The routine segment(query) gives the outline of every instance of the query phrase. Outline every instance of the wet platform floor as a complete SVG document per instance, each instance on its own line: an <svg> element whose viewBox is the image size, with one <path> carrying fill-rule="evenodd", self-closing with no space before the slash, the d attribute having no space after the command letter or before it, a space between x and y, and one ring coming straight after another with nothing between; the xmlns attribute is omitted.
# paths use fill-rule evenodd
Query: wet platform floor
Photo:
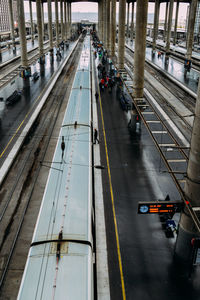
<svg viewBox="0 0 200 300"><path fill-rule="evenodd" d="M154 145L143 124L140 134L132 134L127 127L128 121L128 114L121 109L119 101L118 101L114 90L110 95L106 89L101 95L109 160L114 198L114 205L118 230L126 297L127 300L180 300L186 299L195 300L200 299L200 283L198 279L199 273L199 268L194 269L190 280L187 273L178 266L174 259L174 250L176 238L176 233L173 238L167 238L158 215L140 215L137 213L138 201L147 201L164 199L168 193L171 200L179 200L180 198L169 174L167 174L159 154ZM103 183L106 227L108 250L108 259L111 294L111 299L123 299L121 284L114 226L112 204L107 169L103 170ZM101 155L102 165L106 165L106 158L102 127L101 121L99 121L100 125L99 130L101 145ZM179 214L175 214L174 220L178 225L179 218ZM99 116L99 120L101 120L100 111L98 104Z"/></svg>
<svg viewBox="0 0 200 300"><path fill-rule="evenodd" d="M196 93L197 93L198 85L200 74L200 72L195 69L191 68L190 71L186 71L184 67L184 63L176 59L171 56L167 57L166 56L163 51L163 55L159 56L158 54L158 50L157 49L154 53L151 47L147 47L146 50L146 60L147 60L154 64L162 70L162 71L167 73L172 76L177 80L187 87L189 89ZM128 40L127 45L130 49L134 50L134 41L133 43L129 41Z"/></svg>

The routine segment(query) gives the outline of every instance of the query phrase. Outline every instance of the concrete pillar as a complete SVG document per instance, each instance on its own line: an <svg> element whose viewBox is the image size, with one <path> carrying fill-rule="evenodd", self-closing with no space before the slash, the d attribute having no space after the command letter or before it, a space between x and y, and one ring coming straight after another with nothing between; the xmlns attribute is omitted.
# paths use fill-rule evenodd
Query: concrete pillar
<svg viewBox="0 0 200 300"><path fill-rule="evenodd" d="M64 34L64 39L66 42L67 38L67 17L66 4L66 0L64 0L64 30L63 28Z"/></svg>
<svg viewBox="0 0 200 300"><path fill-rule="evenodd" d="M158 33L159 19L160 2L160 1L161 0L155 0L155 4L154 17L154 22L153 37L153 50L157 49L156 48L156 42Z"/></svg>
<svg viewBox="0 0 200 300"><path fill-rule="evenodd" d="M172 22L173 10L174 0L170 0L169 14L168 19L167 37L166 44L166 54L169 54L170 52L170 42L171 34Z"/></svg>
<svg viewBox="0 0 200 300"><path fill-rule="evenodd" d="M192 52L193 43L194 35L194 29L196 13L197 5L197 0L192 0L192 2L190 4L190 8L189 19L187 33L187 44L186 59L191 60Z"/></svg>
<svg viewBox="0 0 200 300"><path fill-rule="evenodd" d="M42 19L41 4L41 0L36 0L36 4L37 20L37 24L38 36L39 52L40 58L43 54L43 36L42 23Z"/></svg>
<svg viewBox="0 0 200 300"><path fill-rule="evenodd" d="M44 21L44 10L43 5L44 5L42 1L41 3L41 9L42 23L42 36L44 41L45 32Z"/></svg>
<svg viewBox="0 0 200 300"><path fill-rule="evenodd" d="M32 9L32 2L33 1L29 0L29 8L30 14L31 28L31 38L33 44L34 42L34 28L33 24Z"/></svg>
<svg viewBox="0 0 200 300"><path fill-rule="evenodd" d="M108 55L110 54L110 0L106 0L106 33L107 31L106 38L106 47Z"/></svg>
<svg viewBox="0 0 200 300"><path fill-rule="evenodd" d="M134 2L132 2L132 7L131 22L131 30L130 37L131 35L131 40L133 40L134 36Z"/></svg>
<svg viewBox="0 0 200 300"><path fill-rule="evenodd" d="M115 50L116 34L116 0L112 0L111 5L111 55L112 57L115 56Z"/></svg>
<svg viewBox="0 0 200 300"><path fill-rule="evenodd" d="M133 97L136 98L141 98L143 97L144 77L145 55L146 49L146 38L147 18L148 4L148 0L137 0L136 21L136 28L135 33L136 31L135 41L134 62L134 66L133 93Z"/></svg>
<svg viewBox="0 0 200 300"><path fill-rule="evenodd" d="M98 4L98 35L100 40L102 41L102 24L103 26L102 17L102 1L99 1Z"/></svg>
<svg viewBox="0 0 200 300"><path fill-rule="evenodd" d="M25 20L24 11L24 1L22 0L17 0L17 4L18 20L19 33L21 49L21 63L24 68L28 67L27 49L26 36Z"/></svg>
<svg viewBox="0 0 200 300"><path fill-rule="evenodd" d="M55 0L55 17L56 31L56 47L58 47L59 43L59 25L58 10L58 0Z"/></svg>
<svg viewBox="0 0 200 300"><path fill-rule="evenodd" d="M69 4L67 1L67 37L69 40L69 25L70 27L69 20Z"/></svg>
<svg viewBox="0 0 200 300"><path fill-rule="evenodd" d="M104 39L104 19L103 12L104 14L103 0L100 0L101 6L101 39L102 43Z"/></svg>
<svg viewBox="0 0 200 300"><path fill-rule="evenodd" d="M200 125L200 83L198 86L198 90L196 103L194 120L192 132L191 145L187 170L187 174L185 186L184 190L186 199L189 201L192 207L200 207L200 196L199 198L200 192L200 129L199 131ZM192 250L191 239L196 237L200 237L200 233L198 233L193 221L188 212L186 207L181 215L176 244L175 253L181 262L185 264L191 264L192 255Z"/></svg>
<svg viewBox="0 0 200 300"><path fill-rule="evenodd" d="M98 34L100 40L100 2L98 2Z"/></svg>
<svg viewBox="0 0 200 300"><path fill-rule="evenodd" d="M71 1L69 6L70 10L70 15L69 13L70 19L70 38L72 35L72 8Z"/></svg>
<svg viewBox="0 0 200 300"><path fill-rule="evenodd" d="M177 0L176 5L176 14L175 19L174 34L173 45L175 45L177 40L177 27L178 19L179 5L179 0Z"/></svg>
<svg viewBox="0 0 200 300"><path fill-rule="evenodd" d="M129 14L130 4L128 1L127 6L127 22L126 35L127 39L129 36Z"/></svg>
<svg viewBox="0 0 200 300"><path fill-rule="evenodd" d="M121 70L125 69L124 68L124 58L125 40L125 26L126 8L126 0L119 0L119 9L118 30L118 68Z"/></svg>
<svg viewBox="0 0 200 300"><path fill-rule="evenodd" d="M107 21L106 13L107 15L106 6L106 0L103 0L103 43L106 48L107 34L107 24L106 19Z"/></svg>
<svg viewBox="0 0 200 300"><path fill-rule="evenodd" d="M0 63L2 60L2 56L1 43L1 34L0 36Z"/></svg>
<svg viewBox="0 0 200 300"><path fill-rule="evenodd" d="M166 40L167 27L168 17L168 9L169 7L168 2L166 2L165 15L164 31L164 43Z"/></svg>
<svg viewBox="0 0 200 300"><path fill-rule="evenodd" d="M48 0L48 24L49 40L50 49L53 49L53 39L52 24L52 13L51 0Z"/></svg>
<svg viewBox="0 0 200 300"><path fill-rule="evenodd" d="M63 42L64 38L64 34L63 21L63 0L60 0L60 12L61 26L61 39Z"/></svg>
<svg viewBox="0 0 200 300"><path fill-rule="evenodd" d="M71 3L68 2L68 38L71 38Z"/></svg>
<svg viewBox="0 0 200 300"><path fill-rule="evenodd" d="M10 0L8 1L9 7L9 16L10 24L11 36L13 48L15 47L15 41L14 28L14 24L13 9L13 4L12 0Z"/></svg>

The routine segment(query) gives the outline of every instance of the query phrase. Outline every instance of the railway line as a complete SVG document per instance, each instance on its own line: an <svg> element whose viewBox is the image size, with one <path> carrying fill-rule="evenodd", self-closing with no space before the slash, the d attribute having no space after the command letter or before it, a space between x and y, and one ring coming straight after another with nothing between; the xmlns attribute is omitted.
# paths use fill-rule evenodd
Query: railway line
<svg viewBox="0 0 200 300"><path fill-rule="evenodd" d="M4 87L6 85L10 82L14 80L20 73L23 69L21 66L20 57L19 57L15 59L17 60L12 61L12 62L5 63L4 66L0 66L1 71L0 80L0 88ZM28 52L28 61L29 65L34 64L32 63L36 62L39 57L38 50L38 46L37 48L32 50ZM48 52L50 48L48 44L45 44L44 47L44 55ZM9 63L9 69L8 67L8 63Z"/></svg>
<svg viewBox="0 0 200 300"><path fill-rule="evenodd" d="M27 213L31 205L36 212L32 214L35 222L40 204L34 209L33 199L34 189L38 189L38 179L41 168L49 170L49 163L43 166L42 162L48 151L53 151L52 144L55 146L61 120L57 121L59 114L63 115L63 111L67 105L66 100L70 90L80 52L83 43L79 43L59 78L55 87L48 98L44 108L35 122L28 136L27 136L24 144L1 188L0 193L2 200L0 204L0 224L1 230L5 234L1 237L0 244L1 277L0 282L1 295L0 299L6 299L6 296L15 299L18 291L19 285L32 236L33 227L27 239L27 230L23 229ZM14 259L13 254L21 251L25 254L18 267L19 273L14 285L13 289L9 289L8 278L12 278L12 274L17 272L13 266ZM25 238L20 236L22 231L25 231ZM25 240L24 244L18 241Z"/></svg>

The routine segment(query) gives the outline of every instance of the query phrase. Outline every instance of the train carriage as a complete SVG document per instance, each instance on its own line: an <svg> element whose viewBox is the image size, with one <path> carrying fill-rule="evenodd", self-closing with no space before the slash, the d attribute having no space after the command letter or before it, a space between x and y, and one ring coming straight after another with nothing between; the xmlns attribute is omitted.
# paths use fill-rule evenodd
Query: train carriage
<svg viewBox="0 0 200 300"><path fill-rule="evenodd" d="M91 150L91 105L90 60L90 37L87 36L84 41L82 53L75 77L66 112L64 117L44 194L35 230L17 300L38 299L45 299L88 300L93 299L93 252L92 219L93 212L92 205L92 173Z"/></svg>

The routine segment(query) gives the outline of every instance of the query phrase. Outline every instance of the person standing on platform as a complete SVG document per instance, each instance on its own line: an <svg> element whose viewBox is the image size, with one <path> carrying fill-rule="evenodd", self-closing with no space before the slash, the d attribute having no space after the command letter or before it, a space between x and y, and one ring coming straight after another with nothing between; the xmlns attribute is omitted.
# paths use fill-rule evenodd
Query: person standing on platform
<svg viewBox="0 0 200 300"><path fill-rule="evenodd" d="M98 132L96 128L94 130L94 143L95 145L97 141L99 145Z"/></svg>

